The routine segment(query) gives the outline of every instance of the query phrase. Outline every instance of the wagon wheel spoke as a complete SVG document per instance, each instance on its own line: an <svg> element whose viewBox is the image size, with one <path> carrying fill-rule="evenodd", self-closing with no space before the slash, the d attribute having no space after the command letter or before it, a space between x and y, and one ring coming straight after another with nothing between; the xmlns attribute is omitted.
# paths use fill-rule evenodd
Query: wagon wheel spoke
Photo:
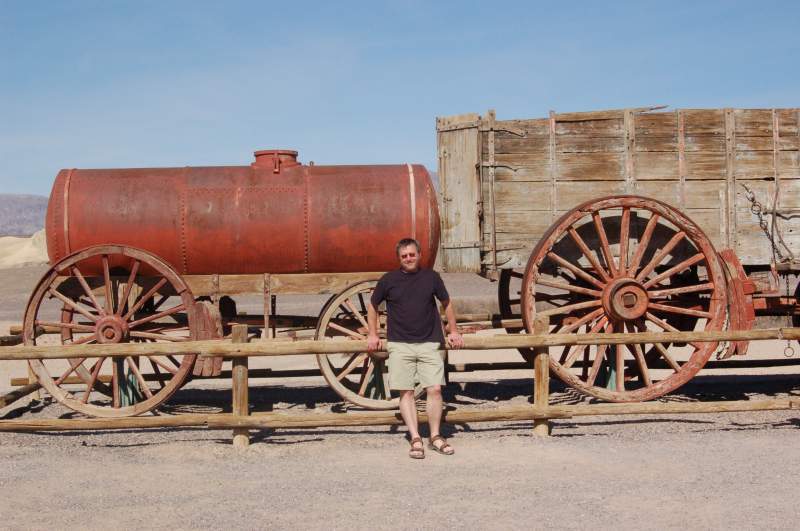
<svg viewBox="0 0 800 531"><path fill-rule="evenodd" d="M649 290L648 293L650 299L663 298L673 295L680 295L699 292L710 291L714 290L714 284L706 282L706 283L663 289Z"/></svg>
<svg viewBox="0 0 800 531"><path fill-rule="evenodd" d="M153 365L155 371L157 366L162 368L168 372L173 375L177 374L179 363L172 366L168 364L158 356L147 356Z"/></svg>
<svg viewBox="0 0 800 531"><path fill-rule="evenodd" d="M358 393L360 396L364 397L368 385L371 377L374 370L374 364L371 362L369 357L366 357L363 364L361 378Z"/></svg>
<svg viewBox="0 0 800 531"><path fill-rule="evenodd" d="M650 312L646 312L645 317L646 319L662 329L663 331L668 332L680 332L680 330L671 325ZM696 348L700 347L702 343L693 342L689 343Z"/></svg>
<svg viewBox="0 0 800 531"><path fill-rule="evenodd" d="M34 324L38 327L46 327L61 328L78 331L85 332L93 332L95 327L88 325L77 323L58 322L50 321L41 321L37 320Z"/></svg>
<svg viewBox="0 0 800 531"><path fill-rule="evenodd" d="M537 284L560 289L571 292L586 295L592 297L599 297L602 295L602 291L582 287L562 282L552 281L545 278L541 278L537 280ZM518 305L521 299L514 299Z"/></svg>
<svg viewBox="0 0 800 531"><path fill-rule="evenodd" d="M173 342L186 342L191 340L189 338L173 336L161 333L146 332L136 331L130 331L130 336L137 338L155 340L153 341L161 340Z"/></svg>
<svg viewBox="0 0 800 531"><path fill-rule="evenodd" d="M664 304L649 302L648 308L659 311L676 314L704 318L710 318L713 316L710 312L689 308L678 307Z"/></svg>
<svg viewBox="0 0 800 531"><path fill-rule="evenodd" d="M538 315L543 316L548 316L571 313L575 310L593 308L601 305L603 301L597 300L588 301L566 305L538 312Z"/></svg>
<svg viewBox="0 0 800 531"><path fill-rule="evenodd" d="M588 260L596 272L603 280L607 281L611 280L611 276L602 266L594 254L577 232L574 227L569 227L568 232L570 236L584 255Z"/></svg>
<svg viewBox="0 0 800 531"><path fill-rule="evenodd" d="M336 377L340 381L348 375L357 367L359 363L363 361L365 354L361 353L355 353L350 357Z"/></svg>
<svg viewBox="0 0 800 531"><path fill-rule="evenodd" d="M589 345L573 345L570 350L570 352L562 364L567 369L569 369L577 359L579 354L585 352ZM605 327L605 326L608 321L604 315L589 329L588 333L597 333L600 329Z"/></svg>
<svg viewBox="0 0 800 531"><path fill-rule="evenodd" d="M615 344L615 379L614 383L615 385L614 390L620 392L625 390L625 385L624 381L625 375L625 370L624 353L626 349L624 344ZM614 325L614 332L623 332L624 328L620 325Z"/></svg>
<svg viewBox="0 0 800 531"><path fill-rule="evenodd" d="M657 213L653 213L650 218L640 239L633 257L628 268L628 276L634 276L638 269L640 263L643 258L656 227L660 218L660 217Z"/></svg>
<svg viewBox="0 0 800 531"><path fill-rule="evenodd" d="M654 346L659 353L665 360L675 373L679 372L681 368L680 364L670 355L668 351L663 344L659 343L654 343Z"/></svg>
<svg viewBox="0 0 800 531"><path fill-rule="evenodd" d="M131 290L135 282L140 265L140 260L134 260L132 267L125 285L124 290L119 303L116 313L116 315L121 315L129 296L130 296Z"/></svg>
<svg viewBox="0 0 800 531"><path fill-rule="evenodd" d="M102 264L104 282L105 312L106 316L114 313L114 308L111 291L111 281L108 254L103 254L101 258Z"/></svg>
<svg viewBox="0 0 800 531"><path fill-rule="evenodd" d="M91 306L101 315L106 315L104 310L96 298L92 290L89 286L85 278L82 274L77 266L73 266L71 269L72 274L78 279L79 283L91 302Z"/></svg>
<svg viewBox="0 0 800 531"><path fill-rule="evenodd" d="M173 315L179 312L185 311L186 306L182 303L173 307L154 314L149 315L140 319L133 321L128 324L129 328L133 329L143 324L160 319L164 317Z"/></svg>
<svg viewBox="0 0 800 531"><path fill-rule="evenodd" d="M594 386L602 364L606 357L606 353L609 347L610 346L606 344L597 345L597 351L587 378L586 382L589 387ZM604 332L607 333L614 330L611 323L607 322L604 327Z"/></svg>
<svg viewBox="0 0 800 531"><path fill-rule="evenodd" d="M547 255L549 259L569 270L578 277L582 278L587 281L602 289L605 287L604 283L584 271L577 266L568 261L554 252L550 251Z"/></svg>
<svg viewBox="0 0 800 531"><path fill-rule="evenodd" d="M123 317L124 320L128 320L149 300L167 283L167 278L162 278L135 302L133 306L129 309Z"/></svg>
<svg viewBox="0 0 800 531"><path fill-rule="evenodd" d="M87 358L83 357L84 358L70 358L67 360L70 366L57 380L56 378L56 383L59 385L65 381L70 374L77 371L78 367L82 365Z"/></svg>
<svg viewBox="0 0 800 531"><path fill-rule="evenodd" d="M584 325L591 322L599 317L603 314L603 308L599 308L589 313L580 318L572 324L564 326L559 329L559 333L567 334L572 332Z"/></svg>
<svg viewBox="0 0 800 531"><path fill-rule="evenodd" d="M77 312L94 322L98 322L98 317L92 314L85 308L62 294L55 289L51 287L48 289L48 293L52 296L58 299L73 310Z"/></svg>
<svg viewBox="0 0 800 531"><path fill-rule="evenodd" d="M360 340L365 340L366 336L350 329L333 322L330 322L328 326L333 329L343 333L348 336L355 339Z"/></svg>
<svg viewBox="0 0 800 531"><path fill-rule="evenodd" d="M93 335L89 335L73 341L68 344L74 346L79 345L83 344L92 343L96 341L96 337Z"/></svg>
<svg viewBox="0 0 800 531"><path fill-rule="evenodd" d="M620 221L620 234L619 241L620 245L619 258L619 267L618 271L620 275L625 276L627 271L627 266L630 226L630 207L623 207L622 214Z"/></svg>
<svg viewBox="0 0 800 531"><path fill-rule="evenodd" d="M98 379L101 368L107 357L102 357L97 359L91 372L90 380L87 384L86 389L82 398L81 399L82 403L86 404L96 383Z"/></svg>
<svg viewBox="0 0 800 531"><path fill-rule="evenodd" d="M120 388L121 381L120 366L121 359L116 358L112 358L112 408L119 409L121 405Z"/></svg>
<svg viewBox="0 0 800 531"><path fill-rule="evenodd" d="M125 358L131 371L134 375L139 385L140 390L149 398L153 398L153 395L139 369L139 368L132 357L129 356Z"/></svg>
<svg viewBox="0 0 800 531"><path fill-rule="evenodd" d="M607 235L599 211L592 212L593 221L600 241L602 253L606 261L608 269L612 276L617 276L617 271L616 264L612 254Z"/></svg>
<svg viewBox="0 0 800 531"><path fill-rule="evenodd" d="M365 330L368 330L368 324L362 313L358 311L351 301L347 298L344 302L344 306L361 324Z"/></svg>
<svg viewBox="0 0 800 531"><path fill-rule="evenodd" d="M647 365L642 347L642 345L638 343L632 344L633 350L633 354L639 369L640 374L646 386L652 387L653 383L649 373L649 369ZM634 332L645 331L643 330L639 330L637 325L631 322L628 326L628 332Z"/></svg>
<svg viewBox="0 0 800 531"><path fill-rule="evenodd" d="M685 260L661 273L644 283L643 286L646 289L651 287L657 284L663 280L678 274L701 261L705 258L702 253L698 253L693 256Z"/></svg>
<svg viewBox="0 0 800 531"><path fill-rule="evenodd" d="M683 231L679 231L665 244L639 272L636 276L636 280L641 281L645 280L650 273L659 265L661 264L663 260L686 236Z"/></svg>

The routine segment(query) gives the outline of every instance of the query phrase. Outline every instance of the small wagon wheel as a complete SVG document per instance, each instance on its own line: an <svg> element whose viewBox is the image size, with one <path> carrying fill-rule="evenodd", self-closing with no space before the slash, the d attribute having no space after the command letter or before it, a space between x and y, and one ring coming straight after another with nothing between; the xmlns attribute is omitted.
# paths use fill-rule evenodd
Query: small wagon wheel
<svg viewBox="0 0 800 531"><path fill-rule="evenodd" d="M659 201L637 196L614 196L586 202L567 213L549 229L536 246L529 260L523 281L522 312L526 329L530 330L537 315L549 315L552 333L598 333L656 331L718 331L726 326L727 291L722 266L711 242L696 224L673 208ZM638 401L652 399L676 389L694 376L717 348L717 343L699 343L550 347L551 368L564 382L587 394L609 401Z"/></svg>
<svg viewBox="0 0 800 531"><path fill-rule="evenodd" d="M501 319L506 320L521 318L521 293L522 281L524 274L518 270L510 269L503 269L500 273L500 277L498 283L498 302ZM525 348L517 348L521 355L527 362L532 364L534 359L534 354L533 349ZM504 326L507 333L511 334L527 332L523 326Z"/></svg>
<svg viewBox="0 0 800 531"><path fill-rule="evenodd" d="M64 345L107 344L129 342L188 341L197 327L192 293L177 273L156 256L138 249L114 245L91 247L68 256L53 266L41 279L29 301L25 312L23 334L26 345L47 344L49 339ZM29 360L30 365L42 386L57 400L70 408L88 415L102 417L120 417L138 415L152 410L164 402L185 382L197 355L188 354L181 356L144 355L121 358L72 358L64 360ZM57 336L35 335L38 328L57 330Z"/></svg>
<svg viewBox="0 0 800 531"><path fill-rule="evenodd" d="M399 405L399 399L389 390L388 369L384 354L375 355L364 352L357 353L329 354L317 354L318 364L325 379L334 391L344 399L364 408L381 410L396 409ZM367 307L378 280L368 280L354 284L332 298L323 309L317 326L316 339L321 340L329 338L343 339L366 340L368 331L367 324ZM379 309L379 334L384 341L386 337L385 310ZM416 391L417 396L423 392L419 386Z"/></svg>

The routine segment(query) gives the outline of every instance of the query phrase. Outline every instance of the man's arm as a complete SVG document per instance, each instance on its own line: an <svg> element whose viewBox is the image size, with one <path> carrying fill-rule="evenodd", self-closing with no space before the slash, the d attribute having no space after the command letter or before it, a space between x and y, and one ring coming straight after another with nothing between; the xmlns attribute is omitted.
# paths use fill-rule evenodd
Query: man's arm
<svg viewBox="0 0 800 531"><path fill-rule="evenodd" d="M376 309L370 301L367 310L368 338L367 336L368 346L368 352L380 351L381 343L378 333L378 314Z"/></svg>
<svg viewBox="0 0 800 531"><path fill-rule="evenodd" d="M448 300L442 302L445 308L445 314L447 321L447 330L448 332L446 341L448 346L453 349L458 349L464 347L463 337L458 331L454 306L449 298Z"/></svg>

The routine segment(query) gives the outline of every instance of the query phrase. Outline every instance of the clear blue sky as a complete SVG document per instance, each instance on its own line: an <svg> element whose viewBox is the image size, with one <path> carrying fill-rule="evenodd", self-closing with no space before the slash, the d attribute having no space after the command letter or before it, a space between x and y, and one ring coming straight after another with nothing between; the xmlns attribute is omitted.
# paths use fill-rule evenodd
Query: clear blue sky
<svg viewBox="0 0 800 531"><path fill-rule="evenodd" d="M665 104L675 107L800 107L800 1L555 2L446 1L338 2L70 1L0 0L0 193L48 194L57 170L65 168L249 164L254 149L287 148L300 150L301 160L319 164L419 162L436 169L434 117L495 108L500 119L545 116L548 110L571 111Z"/></svg>

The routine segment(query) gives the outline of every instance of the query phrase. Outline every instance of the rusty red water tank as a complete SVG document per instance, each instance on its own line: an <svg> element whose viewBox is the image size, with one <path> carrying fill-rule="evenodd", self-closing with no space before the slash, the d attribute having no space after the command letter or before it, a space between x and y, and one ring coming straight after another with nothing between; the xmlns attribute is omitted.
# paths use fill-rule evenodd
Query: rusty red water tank
<svg viewBox="0 0 800 531"><path fill-rule="evenodd" d="M182 274L230 274L385 271L396 268L395 245L400 238L415 237L422 246L423 266L430 267L434 263L439 240L439 220L436 195L426 168L417 164L331 166L301 165L294 150L266 150L255 152L255 160L250 166L61 170L57 176L49 200L46 223L48 254L52 263L77 250L96 244L121 244L143 248L163 258Z"/></svg>

